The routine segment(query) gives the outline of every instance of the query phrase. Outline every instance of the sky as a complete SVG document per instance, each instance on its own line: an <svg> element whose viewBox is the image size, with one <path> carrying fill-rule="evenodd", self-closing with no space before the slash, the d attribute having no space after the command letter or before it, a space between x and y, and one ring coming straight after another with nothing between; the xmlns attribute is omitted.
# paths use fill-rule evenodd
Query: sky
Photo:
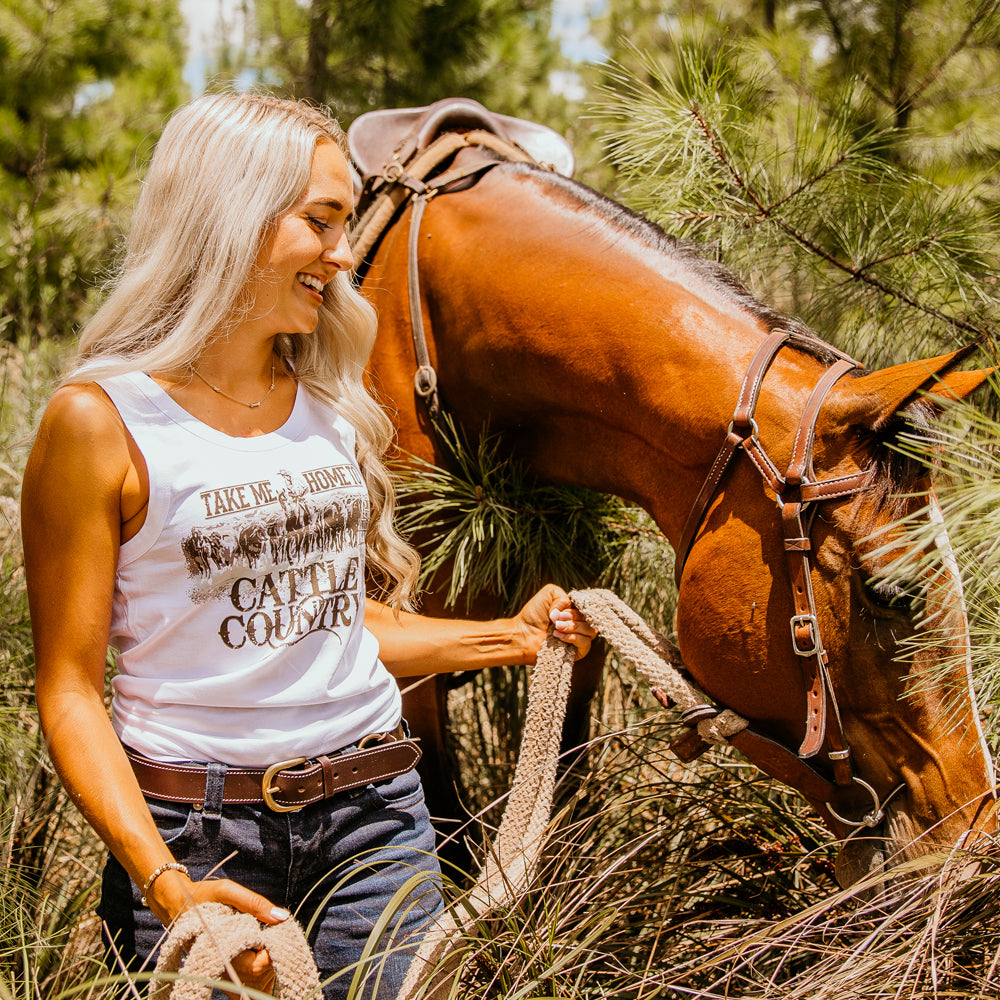
<svg viewBox="0 0 1000 1000"><path fill-rule="evenodd" d="M184 71L184 78L194 94L200 93L204 87L205 72L220 19L224 17L227 23L235 23L240 4L239 0L180 0L181 9L188 25L189 58ZM588 34L588 16L603 9L604 0L553 0L553 32L560 40L563 52L576 62L599 61L604 54L594 38ZM553 80L553 86L571 96L580 81L571 73L559 73Z"/></svg>

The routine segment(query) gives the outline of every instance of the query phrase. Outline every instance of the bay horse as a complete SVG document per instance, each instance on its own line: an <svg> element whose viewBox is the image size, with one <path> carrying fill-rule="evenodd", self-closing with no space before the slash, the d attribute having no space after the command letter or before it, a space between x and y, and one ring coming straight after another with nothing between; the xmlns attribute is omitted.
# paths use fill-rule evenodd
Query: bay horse
<svg viewBox="0 0 1000 1000"><path fill-rule="evenodd" d="M956 369L963 351L868 372L797 322L758 301L727 271L633 212L526 156L512 122L465 101L456 113L441 101L430 109L409 109L398 122L380 121L376 136L359 119L350 132L353 157L370 177L360 204L363 228L377 197L392 197L391 216L361 251L360 288L378 311L379 330L369 370L377 391L397 416L399 448L431 462L442 458L425 405L438 402L467 430L489 424L542 481L612 493L645 507L678 553L677 639L685 668L709 697L748 718L764 752L751 760L804 793L839 839L869 826L868 836L849 840L838 861L838 878L849 884L886 856L897 862L995 829L995 776L970 683L967 623L957 574L948 569L924 587L938 637L903 664L899 656L921 626L919 610L878 577L891 553L892 523L923 506L928 474L890 449L896 434L931 420L944 398L965 398L990 374ZM432 797L442 783L443 688L425 683L407 698L406 715L424 741ZM451 145L429 172L412 173L414 158L445 134Z"/></svg>

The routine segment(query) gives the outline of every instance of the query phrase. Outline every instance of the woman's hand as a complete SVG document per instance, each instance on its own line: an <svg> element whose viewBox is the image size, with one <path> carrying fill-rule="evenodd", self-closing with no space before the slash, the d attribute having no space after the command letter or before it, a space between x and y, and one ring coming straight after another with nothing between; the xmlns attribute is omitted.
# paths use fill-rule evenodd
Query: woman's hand
<svg viewBox="0 0 1000 1000"><path fill-rule="evenodd" d="M238 911L248 913L264 924L278 924L290 918L289 910L274 905L264 896L228 879L207 879L194 882L181 872L171 869L158 877L151 888L148 899L151 910L167 927L187 908L209 902L222 903ZM266 949L243 951L233 958L231 964L238 984L267 993L273 993L276 979L276 972ZM237 1000L243 995L222 991L232 1000Z"/></svg>
<svg viewBox="0 0 1000 1000"><path fill-rule="evenodd" d="M574 646L577 660L589 653L592 639L597 635L596 630L589 625L577 609L573 607L566 592L557 586L549 584L533 596L513 619L514 625L521 630L525 644L531 653L532 660L536 657L548 632L549 623L554 626L556 637Z"/></svg>
<svg viewBox="0 0 1000 1000"><path fill-rule="evenodd" d="M571 605L565 590L549 584L536 594L515 617L485 621L433 618L406 612L397 612L370 598L366 601L365 624L379 642L381 660L396 678L534 663L551 623L557 636L575 647L577 659L585 655L596 632Z"/></svg>

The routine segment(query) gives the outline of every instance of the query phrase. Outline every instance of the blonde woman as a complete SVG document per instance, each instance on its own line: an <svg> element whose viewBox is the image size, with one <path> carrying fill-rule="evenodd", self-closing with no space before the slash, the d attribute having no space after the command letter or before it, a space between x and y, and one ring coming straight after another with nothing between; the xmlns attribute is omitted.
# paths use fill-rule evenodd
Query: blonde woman
<svg viewBox="0 0 1000 1000"><path fill-rule="evenodd" d="M391 438L391 423L363 386L362 373L376 332L373 312L352 288L346 225L353 208L352 184L337 124L310 106L257 94L201 97L172 116L156 148L140 196L120 274L103 306L82 333L78 363L46 409L24 478L23 531L37 663L37 702L52 758L69 793L110 849L100 911L122 959L133 969L152 955L165 926L190 905L216 900L275 924L295 911L314 922L311 940L328 997L344 996L365 940L396 888L418 870L428 873L398 931L404 937L439 907L431 830L393 677L532 662L551 620L559 636L585 654L593 634L557 587L546 587L512 619L480 623L430 619L408 612L419 560L392 528L393 491L380 459ZM233 965L244 984L269 991L275 979L268 954L244 952ZM380 996L394 995L408 964L401 954L382 973ZM110 720L102 697L108 644L118 651ZM365 597L366 575L380 582L382 603Z"/></svg>

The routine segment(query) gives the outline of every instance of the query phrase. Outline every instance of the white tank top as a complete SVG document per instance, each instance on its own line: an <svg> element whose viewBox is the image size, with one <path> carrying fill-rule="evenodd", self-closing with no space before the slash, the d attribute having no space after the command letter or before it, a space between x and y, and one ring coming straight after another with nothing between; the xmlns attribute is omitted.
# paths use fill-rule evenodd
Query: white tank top
<svg viewBox="0 0 1000 1000"><path fill-rule="evenodd" d="M368 496L355 457L355 432L348 422L299 386L291 417L277 431L251 438L232 437L207 426L178 405L145 374L135 373L100 381L141 451L149 472L150 502L142 529L119 549L110 642L118 651L111 717L121 741L155 760L214 761L251 767L335 750L374 732L392 729L400 718L399 688L378 658L378 641L363 627Z"/></svg>

